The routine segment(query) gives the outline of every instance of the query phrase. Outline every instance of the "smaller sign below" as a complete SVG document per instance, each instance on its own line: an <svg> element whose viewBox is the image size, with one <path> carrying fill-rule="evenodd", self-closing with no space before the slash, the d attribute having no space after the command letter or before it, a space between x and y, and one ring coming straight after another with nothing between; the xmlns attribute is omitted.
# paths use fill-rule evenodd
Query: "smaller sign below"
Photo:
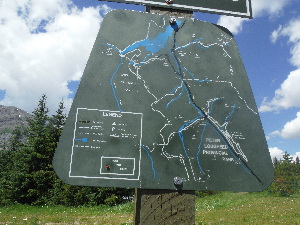
<svg viewBox="0 0 300 225"><path fill-rule="evenodd" d="M108 1L123 3L141 4L142 5L161 7L163 8L178 9L190 11L194 11L210 13L222 15L228 15L232 16L248 18L252 18L251 0L110 0ZM101 1L103 0L98 0Z"/></svg>

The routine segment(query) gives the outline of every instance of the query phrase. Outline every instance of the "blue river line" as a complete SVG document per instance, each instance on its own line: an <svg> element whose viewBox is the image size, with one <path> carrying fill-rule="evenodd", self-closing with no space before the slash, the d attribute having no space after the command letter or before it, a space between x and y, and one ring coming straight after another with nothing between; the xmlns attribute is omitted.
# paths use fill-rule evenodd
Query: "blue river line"
<svg viewBox="0 0 300 225"><path fill-rule="evenodd" d="M217 101L221 100L221 98L216 98L218 99L214 99L211 104L210 106L210 110L209 115L212 114L213 110L213 104Z"/></svg>
<svg viewBox="0 0 300 225"><path fill-rule="evenodd" d="M175 92L178 88L182 87L182 83L181 85L174 88L170 93L171 94Z"/></svg>
<svg viewBox="0 0 300 225"><path fill-rule="evenodd" d="M142 46L146 48L146 50L152 53L156 53L165 47L168 41L169 37L171 37L174 31L174 30L178 29L178 26L179 26L183 23L181 21L177 21L177 26L173 25L171 25L167 26L165 32L161 33L160 33L153 39L151 41L149 37L148 37L144 40L139 41L129 46L119 53L123 55L136 49Z"/></svg>
<svg viewBox="0 0 300 225"><path fill-rule="evenodd" d="M179 136L182 143L183 149L186 157L189 158L189 155L188 155L184 140L183 132L185 128L191 124L198 119L203 117L204 116L201 116L197 117L190 121L184 124L179 128L178 133Z"/></svg>
<svg viewBox="0 0 300 225"><path fill-rule="evenodd" d="M206 120L206 124L203 129L201 136L200 142L198 146L198 151L196 157L197 163L199 168L201 172L201 173L205 174L202 168L200 161L200 154L202 149L201 148L202 142L203 144L204 137L204 133L205 133L208 122Z"/></svg>
<svg viewBox="0 0 300 225"><path fill-rule="evenodd" d="M147 154L150 159L151 163L151 167L153 172L153 176L156 181L156 171L154 165L154 161L151 155L149 150L144 146L143 145L141 146L143 150L145 150Z"/></svg>
<svg viewBox="0 0 300 225"><path fill-rule="evenodd" d="M177 97L173 99L166 105L166 110L168 108L170 104L171 104L182 96L183 92L182 85L177 87L176 87L169 93L173 93L177 88L181 88L181 92L180 93Z"/></svg>
<svg viewBox="0 0 300 225"><path fill-rule="evenodd" d="M177 70L178 75L181 80L183 80L181 76L180 77L181 73L181 67L179 63L177 57L176 59L175 53L172 52L171 49L168 48L169 52L173 59L176 64Z"/></svg>
<svg viewBox="0 0 300 225"><path fill-rule="evenodd" d="M122 108L121 110L120 102L117 96L115 88L113 81L113 80L120 68L123 63L123 59L124 58L120 57L120 62L115 72L112 76L110 80L110 84L112 89L115 100L116 100L117 106L120 112L123 112Z"/></svg>
<svg viewBox="0 0 300 225"><path fill-rule="evenodd" d="M181 69L182 69L189 73L194 80L195 81L199 83L208 82L212 82L212 80L207 79L207 78L203 80L200 80L195 77L196 76L184 67L181 67Z"/></svg>
<svg viewBox="0 0 300 225"><path fill-rule="evenodd" d="M120 54L120 62L117 68L112 76L110 80L110 84L113 92L114 97L116 101L119 111L124 112L121 108L119 99L118 99L113 81L120 68L123 63L123 55L138 48L142 46L146 47L146 50L150 52L145 58L144 61L145 61L147 57L148 57L154 53L156 53L165 47L170 36L171 37L173 33L173 32L177 30L178 28L182 23L181 21L177 21L177 24L167 26L165 32L159 33L154 39L150 40L149 36L144 40L139 41L129 46L122 51L121 51L117 48L115 46L108 44L104 44L106 45L113 48L114 49ZM131 60L130 64L135 64ZM141 65L144 63L142 62L139 64Z"/></svg>
<svg viewBox="0 0 300 225"><path fill-rule="evenodd" d="M198 80L194 77L196 76L184 67L182 67L180 68L186 71L191 75L193 79Z"/></svg>
<svg viewBox="0 0 300 225"><path fill-rule="evenodd" d="M232 110L229 114L225 119L225 120L224 124L227 123L229 119L233 114L234 113L236 108L236 104L234 104ZM220 128L223 130L224 130L225 126L224 128L224 125Z"/></svg>

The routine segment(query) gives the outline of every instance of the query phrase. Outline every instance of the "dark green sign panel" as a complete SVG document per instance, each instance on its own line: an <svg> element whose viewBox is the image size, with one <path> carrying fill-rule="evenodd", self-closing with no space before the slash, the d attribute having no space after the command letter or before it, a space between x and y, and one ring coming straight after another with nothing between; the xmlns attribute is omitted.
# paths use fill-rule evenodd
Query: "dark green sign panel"
<svg viewBox="0 0 300 225"><path fill-rule="evenodd" d="M255 102L234 38L226 29L212 24L196 20L179 18L176 23L170 24L170 17L123 10L115 10L106 15L94 45L71 109L56 152L54 162L55 169L62 180L70 184L77 185L124 187L155 189L211 190L256 191L264 189L271 183L273 175L271 160Z"/></svg>
<svg viewBox="0 0 300 225"><path fill-rule="evenodd" d="M224 15L230 15L240 17L252 18L251 0L166 0L108 0L110 1L125 3L140 4L159 7L179 9L183 10L196 11L212 13ZM172 4L168 4L165 2L173 2Z"/></svg>

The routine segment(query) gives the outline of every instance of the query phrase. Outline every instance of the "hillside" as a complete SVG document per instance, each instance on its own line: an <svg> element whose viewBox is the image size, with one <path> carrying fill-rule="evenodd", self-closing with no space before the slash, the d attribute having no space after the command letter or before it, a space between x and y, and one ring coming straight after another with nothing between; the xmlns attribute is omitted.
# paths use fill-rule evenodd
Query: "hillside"
<svg viewBox="0 0 300 225"><path fill-rule="evenodd" d="M6 106L0 105L0 150L4 148L5 145L7 145L9 140L12 135L12 133L13 129L17 126L23 127L24 128L28 126L28 124L27 120L31 115L25 111L13 106Z"/></svg>

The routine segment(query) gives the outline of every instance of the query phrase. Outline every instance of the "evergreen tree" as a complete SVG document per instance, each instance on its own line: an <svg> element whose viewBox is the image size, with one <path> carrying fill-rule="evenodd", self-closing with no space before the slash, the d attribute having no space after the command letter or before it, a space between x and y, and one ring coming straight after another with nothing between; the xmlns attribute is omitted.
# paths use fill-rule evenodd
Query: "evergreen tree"
<svg viewBox="0 0 300 225"><path fill-rule="evenodd" d="M16 151L23 147L24 145L24 143L22 141L22 137L24 136L24 132L23 132L21 127L17 126L17 128L16 126L12 132L12 137L10 139L9 144L10 142L9 146L9 150L12 151Z"/></svg>
<svg viewBox="0 0 300 225"><path fill-rule="evenodd" d="M21 139L25 134L24 129L18 126L14 128L12 133L13 135L10 140L7 150L1 151L0 164L0 204L9 204L15 202L20 202L21 197L25 194L27 189L24 190L28 181L27 176L25 171L29 168L27 163L28 158L26 154L24 154L25 150L24 149L24 144Z"/></svg>
<svg viewBox="0 0 300 225"><path fill-rule="evenodd" d="M278 159L276 158L278 157L274 157L273 160L273 164L275 168L279 163Z"/></svg>
<svg viewBox="0 0 300 225"><path fill-rule="evenodd" d="M26 153L27 148L22 148L16 151L7 150L7 151L3 153L3 158L6 162L5 165L1 164L2 170L0 180L0 192L1 196L0 199L2 204L8 204L16 202L22 203L26 203L26 197L28 193L28 187L31 181L30 176L28 172L29 166L29 154Z"/></svg>
<svg viewBox="0 0 300 225"><path fill-rule="evenodd" d="M24 168L19 173L22 184L21 186L22 188L16 196L19 196L16 200L21 203L38 204L43 204L49 196L48 194L48 189L52 186L54 175L49 170L51 163L50 155L51 151L51 147L49 131L50 124L49 123L49 118L48 114L49 110L46 105L46 95L43 95L39 101L38 107L33 111L33 115L28 121L29 124L27 132L27 141L24 147L16 153L21 155L17 162Z"/></svg>
<svg viewBox="0 0 300 225"><path fill-rule="evenodd" d="M64 108L63 102L60 103L55 115L49 118L48 114L49 110L46 105L46 97L47 96L43 95L40 101L37 109L33 112L34 116L32 120L29 124L28 140L29 146L32 150L32 156L30 164L33 165L31 174L34 185L32 189L33 196L30 198L34 200L32 203L37 204L43 204L51 202L52 194L52 190L57 179L58 179L53 169L52 162L56 147L64 125L66 117L63 112Z"/></svg>
<svg viewBox="0 0 300 225"><path fill-rule="evenodd" d="M7 194L6 196L14 202L33 204L43 204L50 198L49 191L52 187L56 176L55 175L52 168L52 158L56 141L51 136L51 126L50 119L48 115L49 110L46 105L46 97L44 94L39 102L38 107L33 112L33 116L28 121L29 124L27 134L27 140L24 145L20 144L20 132L17 128L10 144L11 149L10 153L11 163L9 164L10 170L3 174L2 184L6 187L7 191L3 190Z"/></svg>
<svg viewBox="0 0 300 225"><path fill-rule="evenodd" d="M83 187L72 186L64 183L56 176L52 166L52 161L54 153L66 119L63 102L60 103L55 115L48 117L49 110L46 105L46 97L44 94L39 102L38 107L33 111L33 115L29 120L29 126L26 134L27 140L24 144L21 142L22 132L18 127L15 130L9 146L9 150L4 150L0 152L0 204L4 205L18 202L18 203L38 205L45 204L60 204L72 206L108 204L112 205L120 203L124 201L123 196L133 196L133 189L111 188Z"/></svg>
<svg viewBox="0 0 300 225"><path fill-rule="evenodd" d="M51 121L53 125L53 127L52 134L55 142L58 143L60 137L62 132L62 130L65 124L66 118L66 114L64 112L65 107L64 106L63 102L60 102L58 110L56 111L56 115L53 115Z"/></svg>
<svg viewBox="0 0 300 225"><path fill-rule="evenodd" d="M299 157L297 155L295 162L295 164L299 165L300 163Z"/></svg>
<svg viewBox="0 0 300 225"><path fill-rule="evenodd" d="M283 156L283 161L286 163L291 163L293 159L294 158L290 156L290 153L289 155L286 151L285 154Z"/></svg>
<svg viewBox="0 0 300 225"><path fill-rule="evenodd" d="M32 153L31 164L32 168L31 169L32 171L36 171L46 167L51 164L48 152L52 150L49 150L49 121L48 111L50 111L46 105L46 95L43 95L39 102L38 106L33 112L33 117L28 121L29 123L27 141L27 146L31 149Z"/></svg>
<svg viewBox="0 0 300 225"><path fill-rule="evenodd" d="M7 186L7 181L8 181L11 169L13 163L12 156L11 152L9 150L5 149L0 151L0 202L3 206L4 203L4 205L10 202L10 198L11 194L10 193L11 191L8 185Z"/></svg>
<svg viewBox="0 0 300 225"><path fill-rule="evenodd" d="M269 187L269 191L275 195L278 196L289 196L299 191L299 176L300 168L294 163L292 163L292 158L286 151L283 156L283 160L276 164L275 169L274 168L275 175L273 184Z"/></svg>
<svg viewBox="0 0 300 225"><path fill-rule="evenodd" d="M51 161L49 166L52 168L52 160L54 156L55 150L57 147L58 142L62 132L66 120L66 116L64 112L65 107L63 102L60 102L59 107L57 110L55 115L52 115L52 116L49 121L50 123L49 131L50 145L51 151L50 151L48 156Z"/></svg>

